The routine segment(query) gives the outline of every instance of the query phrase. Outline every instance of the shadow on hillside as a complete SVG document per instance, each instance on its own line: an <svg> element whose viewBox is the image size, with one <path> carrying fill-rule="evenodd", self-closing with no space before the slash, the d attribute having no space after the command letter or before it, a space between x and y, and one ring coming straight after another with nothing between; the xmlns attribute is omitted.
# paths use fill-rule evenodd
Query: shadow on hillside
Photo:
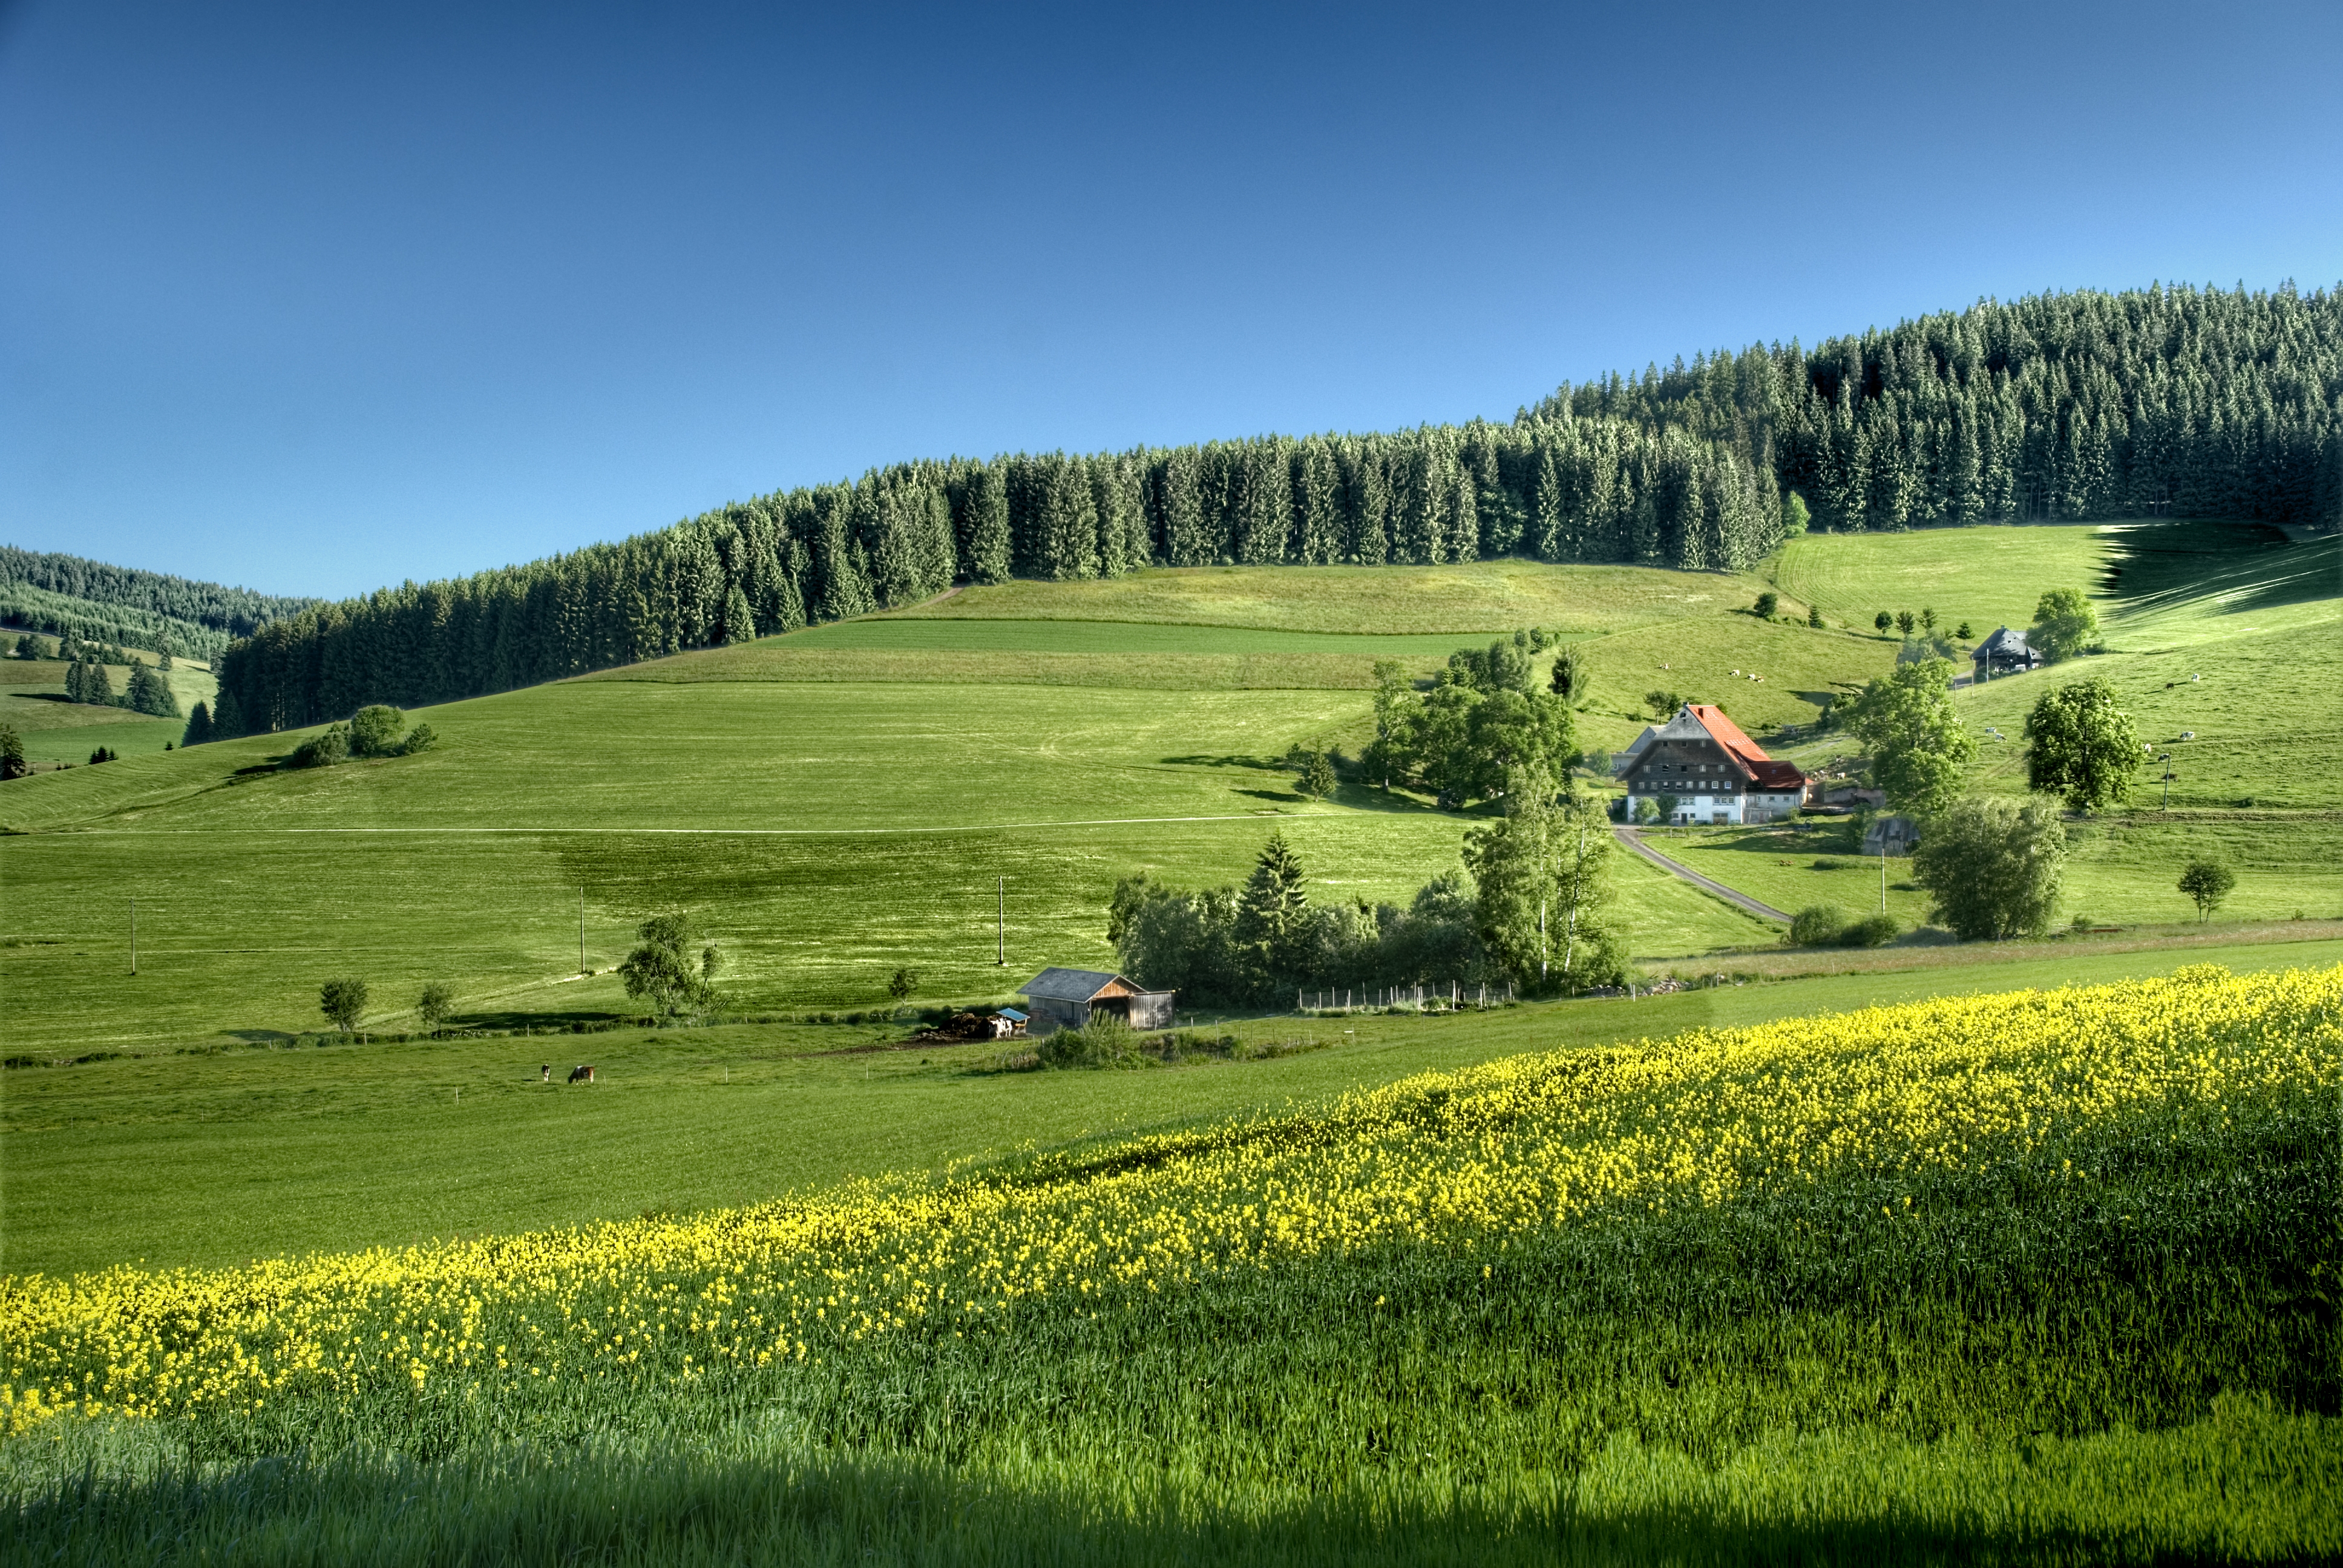
<svg viewBox="0 0 2343 1568"><path fill-rule="evenodd" d="M2139 613L2206 598L2219 598L2224 612L2253 612L2337 596L2339 561L2343 561L2343 539L2329 538L2297 543L2280 528L2262 523L2181 520L2129 525L2113 531L2113 542L2099 588L2127 613Z"/></svg>

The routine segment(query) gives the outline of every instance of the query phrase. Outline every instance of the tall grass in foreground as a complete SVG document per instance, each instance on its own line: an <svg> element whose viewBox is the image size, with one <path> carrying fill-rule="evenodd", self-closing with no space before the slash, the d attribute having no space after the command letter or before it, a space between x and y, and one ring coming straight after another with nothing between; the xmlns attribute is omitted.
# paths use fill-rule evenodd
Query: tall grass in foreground
<svg viewBox="0 0 2343 1568"><path fill-rule="evenodd" d="M854 1557L1136 1560L1742 1556L2272 1559L2343 1550L2343 1430L2338 1417L2338 970L2236 979L2200 969L2161 982L1916 1005L1434 1074L1297 1115L740 1214L207 1273L10 1280L0 1302L15 1436L4 1452L18 1543L63 1554L583 1558Z"/></svg>

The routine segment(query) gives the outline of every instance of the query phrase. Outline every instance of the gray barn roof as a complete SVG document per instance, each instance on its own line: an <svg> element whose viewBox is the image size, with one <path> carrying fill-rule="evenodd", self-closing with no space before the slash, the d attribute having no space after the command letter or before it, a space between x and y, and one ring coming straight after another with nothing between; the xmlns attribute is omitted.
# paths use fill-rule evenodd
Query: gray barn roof
<svg viewBox="0 0 2343 1568"><path fill-rule="evenodd" d="M1624 774L1632 764L1634 758L1654 740L1658 732L1655 727L1647 725L1633 742L1613 757L1613 774Z"/></svg>
<svg viewBox="0 0 2343 1568"><path fill-rule="evenodd" d="M1144 989L1112 972L1052 967L1045 970L1019 990L1026 997L1088 1002L1118 983L1129 992L1140 992Z"/></svg>
<svg viewBox="0 0 2343 1568"><path fill-rule="evenodd" d="M2016 654L2030 653L2026 631L2014 631L2005 626L1998 628L1976 648L1972 655L1973 660L1982 658L1993 652L2001 651Z"/></svg>

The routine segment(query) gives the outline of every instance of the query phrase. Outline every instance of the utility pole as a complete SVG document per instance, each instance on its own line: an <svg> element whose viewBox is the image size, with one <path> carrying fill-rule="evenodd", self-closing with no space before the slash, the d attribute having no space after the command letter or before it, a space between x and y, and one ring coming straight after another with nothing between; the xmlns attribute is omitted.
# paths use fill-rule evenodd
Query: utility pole
<svg viewBox="0 0 2343 1568"><path fill-rule="evenodd" d="M581 884L578 907L579 973L584 974L588 973L586 958L585 935L585 886Z"/></svg>
<svg viewBox="0 0 2343 1568"><path fill-rule="evenodd" d="M1883 830L1881 844L1881 858L1880 913L1885 915L1886 911L1887 869L1887 848L1886 836Z"/></svg>
<svg viewBox="0 0 2343 1568"><path fill-rule="evenodd" d="M1005 877L997 877L997 897L998 940L997 967L1005 967Z"/></svg>
<svg viewBox="0 0 2343 1568"><path fill-rule="evenodd" d="M2168 765L2172 759L2172 754L2167 753L2160 756L2158 760L2166 766L2162 774L2163 794L2162 809L2168 811L2169 797L2169 785L2175 776Z"/></svg>
<svg viewBox="0 0 2343 1568"><path fill-rule="evenodd" d="M137 973L136 963L136 901L134 898L129 902L129 940L130 974L134 976Z"/></svg>

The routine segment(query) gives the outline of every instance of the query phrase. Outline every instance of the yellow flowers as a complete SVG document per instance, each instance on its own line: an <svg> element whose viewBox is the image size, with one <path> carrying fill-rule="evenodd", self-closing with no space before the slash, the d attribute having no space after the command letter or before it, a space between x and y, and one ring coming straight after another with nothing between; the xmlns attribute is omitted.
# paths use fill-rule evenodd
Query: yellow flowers
<svg viewBox="0 0 2343 1568"><path fill-rule="evenodd" d="M16 1432L65 1412L146 1416L239 1412L290 1398L449 1397L478 1385L611 1376L662 1385L808 1361L829 1348L928 1324L960 1333L1037 1297L1092 1308L1232 1271L1394 1244L1475 1247L1606 1215L1722 1204L1746 1191L1848 1171L1895 1175L2018 1155L2088 1124L2150 1111L2201 1117L2215 1127L2259 1097L2343 1083L2343 969L2235 977L2198 965L2170 979L2091 989L1943 1000L1615 1047L1519 1056L1456 1073L1422 1075L1299 1114L1131 1141L955 1181L905 1178L861 1183L820 1200L459 1243L280 1261L230 1271L140 1271L0 1279L0 1423Z"/></svg>

